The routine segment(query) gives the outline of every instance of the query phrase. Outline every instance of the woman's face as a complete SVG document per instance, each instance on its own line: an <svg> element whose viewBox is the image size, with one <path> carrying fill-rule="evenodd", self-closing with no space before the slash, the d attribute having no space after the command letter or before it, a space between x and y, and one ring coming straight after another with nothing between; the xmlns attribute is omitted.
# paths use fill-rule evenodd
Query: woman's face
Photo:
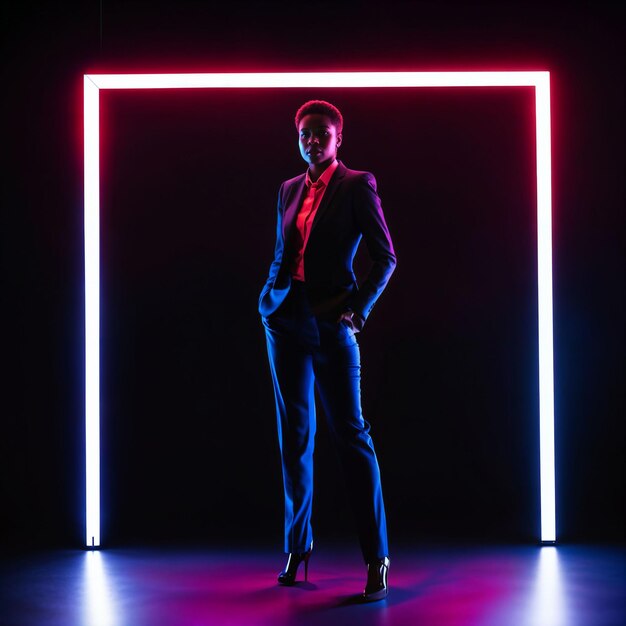
<svg viewBox="0 0 626 626"><path fill-rule="evenodd" d="M311 165L318 165L330 160L334 160L337 153L337 149L341 144L342 136L337 133L337 129L328 116L321 114L310 114L303 117L300 121L298 130L299 134L299 148L303 159Z"/></svg>

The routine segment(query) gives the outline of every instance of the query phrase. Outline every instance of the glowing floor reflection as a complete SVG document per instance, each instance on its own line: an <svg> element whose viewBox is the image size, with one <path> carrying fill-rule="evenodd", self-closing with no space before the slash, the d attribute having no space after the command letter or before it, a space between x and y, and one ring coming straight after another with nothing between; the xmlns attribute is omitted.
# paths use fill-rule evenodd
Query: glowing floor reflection
<svg viewBox="0 0 626 626"><path fill-rule="evenodd" d="M390 594L386 601L364 605L353 602L365 583L365 572L358 551L320 544L310 562L309 581L290 588L276 585L275 576L284 563L279 551L256 549L116 549L99 552L57 552L16 559L0 568L0 623L15 626L441 626L620 626L624 625L626 550L622 547L574 547L540 548L535 546L495 547L395 547L389 578Z"/></svg>
<svg viewBox="0 0 626 626"><path fill-rule="evenodd" d="M571 623L567 615L567 604L565 600L561 577L558 548L551 546L546 546L540 550L536 575L533 592L529 604L529 609L526 621L526 626L567 626Z"/></svg>
<svg viewBox="0 0 626 626"><path fill-rule="evenodd" d="M84 623L93 626L121 626L122 622L118 618L112 586L107 576L105 565L106 556L98 551L88 551L85 555L84 586L85 592L85 599L83 603Z"/></svg>

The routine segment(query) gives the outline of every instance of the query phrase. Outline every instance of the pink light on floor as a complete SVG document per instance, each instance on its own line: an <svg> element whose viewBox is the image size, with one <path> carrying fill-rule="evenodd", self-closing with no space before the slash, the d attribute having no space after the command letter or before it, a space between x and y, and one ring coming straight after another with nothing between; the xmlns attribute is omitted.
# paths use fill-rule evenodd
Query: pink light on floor
<svg viewBox="0 0 626 626"><path fill-rule="evenodd" d="M64 601L74 610L78 606L86 624L101 626L178 624L186 626L213 624L236 626L345 626L352 623L361 626L562 626L594 622L576 620L566 608L574 601L575 591L567 593L553 547L538 549L526 546L508 547L418 548L397 545L392 557L389 597L381 602L363 604L358 601L367 574L358 550L338 550L325 545L311 560L310 580L288 588L277 584L276 575L284 563L284 555L272 550L212 550L122 549L87 553L81 593ZM59 587L73 580L65 568L66 575L51 577ZM578 566L585 570L590 561L581 558ZM66 555L63 567L72 569ZM619 581L614 581L612 589L619 589ZM613 594L613 612L617 603ZM620 557L612 555L616 564Z"/></svg>
<svg viewBox="0 0 626 626"><path fill-rule="evenodd" d="M453 71L449 72L358 72L270 73L113 74L84 76L84 218L85 278L86 486L86 545L93 548L100 545L100 433L99 270L99 90L104 89L250 89L319 88L478 87L533 87L535 91L536 117L538 300L539 388L540 392L539 429L540 433L541 539L545 542L555 542L554 410L553 375L551 154L550 93L549 71Z"/></svg>

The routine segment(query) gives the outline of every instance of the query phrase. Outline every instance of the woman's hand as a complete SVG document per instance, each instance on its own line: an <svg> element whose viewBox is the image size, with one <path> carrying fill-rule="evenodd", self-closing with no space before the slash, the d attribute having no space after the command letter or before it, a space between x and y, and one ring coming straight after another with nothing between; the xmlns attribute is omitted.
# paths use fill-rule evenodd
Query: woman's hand
<svg viewBox="0 0 626 626"><path fill-rule="evenodd" d="M359 332L359 328L355 325L353 320L354 316L361 317L353 311L345 311L340 316L337 321L338 323L345 322L355 333Z"/></svg>

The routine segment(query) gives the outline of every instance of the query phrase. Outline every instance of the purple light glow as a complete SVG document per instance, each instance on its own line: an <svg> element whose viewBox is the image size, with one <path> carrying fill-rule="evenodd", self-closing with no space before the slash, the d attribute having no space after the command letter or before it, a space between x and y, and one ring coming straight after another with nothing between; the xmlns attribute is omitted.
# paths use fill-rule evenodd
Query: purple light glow
<svg viewBox="0 0 626 626"><path fill-rule="evenodd" d="M529 86L535 89L537 181L537 209L539 396L541 540L553 543L556 539L554 443L554 411L552 285L552 211L551 164L550 76L548 71L464 71L460 72L332 72L298 73L158 74L84 75L84 185L85 281L85 345L86 545L96 547L101 544L100 529L100 281L99 221L100 177L99 134L100 130L99 93L100 89L177 89L181 88L274 89L305 87L369 88L428 87L510 87Z"/></svg>
<svg viewBox="0 0 626 626"><path fill-rule="evenodd" d="M85 588L83 613L91 626L146 625L176 624L182 626L217 624L221 626L345 626L352 623L361 626L542 626L567 624L555 548L518 548L398 550L390 571L390 595L384 602L364 605L354 602L365 582L365 570L357 553L322 551L311 559L310 581L285 588L276 583L276 573L282 565L282 554L257 551L204 551L168 553L141 550L86 553Z"/></svg>

